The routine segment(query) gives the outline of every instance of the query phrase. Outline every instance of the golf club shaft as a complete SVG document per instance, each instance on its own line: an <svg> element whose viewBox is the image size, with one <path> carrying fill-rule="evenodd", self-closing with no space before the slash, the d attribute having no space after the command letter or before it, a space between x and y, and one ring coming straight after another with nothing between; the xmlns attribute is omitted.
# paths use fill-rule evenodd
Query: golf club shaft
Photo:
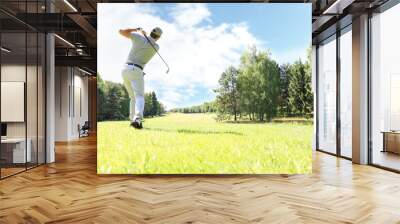
<svg viewBox="0 0 400 224"><path fill-rule="evenodd" d="M148 37L144 34L143 34L147 40L159 56L166 66L167 68L167 74L169 71L169 67L165 60L163 58L159 53L157 49L155 47L151 42ZM142 30L141 28L138 30Z"/></svg>

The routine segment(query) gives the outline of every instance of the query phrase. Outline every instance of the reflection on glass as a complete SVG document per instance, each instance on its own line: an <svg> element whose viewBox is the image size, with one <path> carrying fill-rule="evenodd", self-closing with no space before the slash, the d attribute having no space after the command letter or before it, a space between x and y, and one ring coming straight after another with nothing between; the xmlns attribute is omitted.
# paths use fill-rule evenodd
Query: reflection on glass
<svg viewBox="0 0 400 224"><path fill-rule="evenodd" d="M319 68L318 73L319 77L318 78L318 100L319 100L318 104L319 124L318 122L319 130L319 149L332 153L336 153L336 43L335 36L333 36L324 43L319 46L319 59L318 64Z"/></svg>
<svg viewBox="0 0 400 224"><path fill-rule="evenodd" d="M340 39L340 107L341 135L341 148L341 155L350 158L352 157L352 37L351 26L342 31Z"/></svg>
<svg viewBox="0 0 400 224"><path fill-rule="evenodd" d="M22 32L20 33L1 33L1 41L2 47L6 47L10 51L2 51L1 72L1 121L4 131L3 129L1 144L2 177L8 176L25 170L27 161L29 162L31 157L30 142L27 145L26 136L25 103L26 79L26 34Z"/></svg>
<svg viewBox="0 0 400 224"><path fill-rule="evenodd" d="M372 42L372 69L371 111L372 129L372 163L393 169L400 170L400 131L400 110L399 106L400 92L400 65L398 56L400 51L400 34L397 29L400 18L400 5L397 5L382 13L374 15L371 20Z"/></svg>
<svg viewBox="0 0 400 224"><path fill-rule="evenodd" d="M390 105L390 122L391 130L399 131L400 129L400 99L399 101L400 93L400 74L391 74L391 79L390 86L391 84L390 91L391 91L390 96L391 100Z"/></svg>
<svg viewBox="0 0 400 224"><path fill-rule="evenodd" d="M36 166L45 162L45 55L45 35L22 23L15 20L0 12L0 17L9 21L11 25L3 26L5 23L0 24L1 63L1 120L2 140L0 146L0 178L14 174ZM14 13L44 13L46 8L44 0L36 1L0 1L0 7L5 7L13 10ZM12 31L6 28L12 26Z"/></svg>

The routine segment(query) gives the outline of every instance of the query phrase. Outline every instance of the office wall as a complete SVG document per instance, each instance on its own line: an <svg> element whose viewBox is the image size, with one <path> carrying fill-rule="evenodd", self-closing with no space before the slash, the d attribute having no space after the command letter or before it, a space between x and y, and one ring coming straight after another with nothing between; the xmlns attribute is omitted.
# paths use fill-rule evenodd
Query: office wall
<svg viewBox="0 0 400 224"><path fill-rule="evenodd" d="M56 67L55 70L55 141L68 141L69 125L68 123L70 114L69 107L69 102L70 98L69 95L69 91L71 80L69 73L69 67Z"/></svg>
<svg viewBox="0 0 400 224"><path fill-rule="evenodd" d="M74 73L73 90L72 95L73 93L73 103L71 125L72 129L70 135L71 133L72 138L78 138L79 136L78 125L82 126L85 122L86 121L88 121L88 78L81 75L83 74L79 70L75 69L74 68Z"/></svg>
<svg viewBox="0 0 400 224"><path fill-rule="evenodd" d="M76 68L68 67L56 67L56 78L55 86L56 84L55 99L55 140L58 141L67 141L79 138L78 125L82 126L88 119L88 78Z"/></svg>
<svg viewBox="0 0 400 224"><path fill-rule="evenodd" d="M37 115L36 110L39 105L40 109L43 105L43 101L38 102L36 90L37 80L30 75L28 75L27 85L27 113L27 117L28 133L33 133L34 131L36 136L36 129ZM25 69L27 70L28 74L36 73L36 66L29 66L29 64L26 69L25 65L11 65L3 64L1 70L2 68L2 73L1 81L18 81L25 82ZM10 137L25 137L25 123L21 122L9 122L7 129L7 135ZM5 107L1 109L6 109ZM31 135L27 137L32 137Z"/></svg>

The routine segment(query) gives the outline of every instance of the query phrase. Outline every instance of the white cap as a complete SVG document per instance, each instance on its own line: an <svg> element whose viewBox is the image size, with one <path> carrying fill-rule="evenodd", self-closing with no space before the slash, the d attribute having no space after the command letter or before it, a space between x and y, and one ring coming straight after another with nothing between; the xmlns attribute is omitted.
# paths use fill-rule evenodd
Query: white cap
<svg viewBox="0 0 400 224"><path fill-rule="evenodd" d="M161 28L157 27L155 28L150 32L153 33L159 37L161 36L163 31L162 32Z"/></svg>

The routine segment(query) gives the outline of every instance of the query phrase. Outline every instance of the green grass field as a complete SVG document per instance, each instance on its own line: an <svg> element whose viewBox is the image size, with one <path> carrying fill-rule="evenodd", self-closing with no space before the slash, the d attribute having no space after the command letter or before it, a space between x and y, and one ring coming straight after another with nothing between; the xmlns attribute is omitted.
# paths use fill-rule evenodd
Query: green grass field
<svg viewBox="0 0 400 224"><path fill-rule="evenodd" d="M99 174L246 174L285 173L290 174L311 172L312 164L311 142L312 136L312 126L311 122L306 123L292 122L254 123L221 123L214 120L214 114L167 114L166 116L148 119L144 123L144 129L136 130L130 127L128 121L107 121L98 123L98 137L97 168Z"/></svg>

